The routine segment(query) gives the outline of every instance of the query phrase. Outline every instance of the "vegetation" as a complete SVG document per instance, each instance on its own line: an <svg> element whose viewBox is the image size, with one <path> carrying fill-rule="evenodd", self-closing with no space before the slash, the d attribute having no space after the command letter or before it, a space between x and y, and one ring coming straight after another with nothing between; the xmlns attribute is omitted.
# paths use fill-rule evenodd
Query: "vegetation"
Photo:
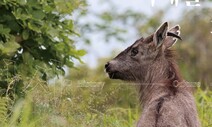
<svg viewBox="0 0 212 127"><path fill-rule="evenodd" d="M71 77L75 80L69 80L68 81L69 77L60 79L49 87L44 87L43 82L39 82L35 90L30 91L25 99L20 99L13 108L13 114L9 118L6 112L7 101L5 101L5 98L1 98L1 106L0 108L1 112L0 116L1 120L1 126L10 127L10 126L25 127L41 126L62 127L70 126L79 127L86 127L84 126L93 127L122 127L131 127L136 125L136 122L139 118L141 110L137 98L135 87L132 85L122 83L118 81L112 83L100 70L102 69L89 70L91 69L83 67L78 72L76 69ZM195 95L200 119L203 127L211 126L212 111L211 104L212 99L211 95L212 95L211 91L198 88ZM88 71L92 71L94 73L88 75L84 74ZM82 79L83 75L88 78ZM81 77L77 81L76 77ZM100 76L96 77L97 73Z"/></svg>
<svg viewBox="0 0 212 127"><path fill-rule="evenodd" d="M56 75L64 73L64 66L72 68L74 67L73 60L76 59L80 61L80 56L84 56L85 52L84 50L77 50L74 45L74 41L70 37L78 35L74 30L73 21L69 18L73 11L83 5L82 1L78 0L73 1L69 0L66 2L70 3L65 5L61 1L57 0L51 0L38 2L35 0L5 0L0 2L1 17L0 22L0 70L2 70L0 73L1 76L0 79L2 93L5 97L5 95L12 96L9 98L17 98L13 95L24 96L24 89L30 88L32 84L27 84L29 80L35 75L33 74L39 73L41 79L46 81Z"/></svg>
<svg viewBox="0 0 212 127"><path fill-rule="evenodd" d="M75 39L79 35L76 31L80 29L80 37L85 43L88 48L91 43L91 35L103 30L103 39L108 43L112 40L119 42L124 42L127 38L122 36L127 34L126 28L136 27L136 31L144 36L152 32L154 27L160 24L166 12L159 11L150 17L144 14L135 12L131 10L127 10L118 13L114 13L117 7L111 3L112 9L99 13L92 13L81 9L87 6L85 1L77 0L66 0L66 4L60 0L40 0L39 2L35 0L0 0L1 19L0 20L0 127L7 127L88 127L131 127L136 125L136 122L139 118L141 111L135 87L131 84L124 83L120 81L111 81L103 71L105 59L100 59L99 65L94 69L90 69L86 64L75 67L74 61L79 60L82 64L81 58L86 51L77 49ZM202 8L185 12L176 22L171 22L172 25L180 22L182 28L182 34L183 42L178 42L175 47L179 57L178 60L183 77L188 80L199 86L195 88L195 96L202 127L208 127L212 126L212 94L210 77L212 76L211 59L210 60L212 47L209 23L212 10L209 8ZM79 19L85 19L90 13L102 22L87 22L81 23ZM78 11L82 12L75 22L71 17L74 11ZM117 23L120 23L117 27ZM65 76L65 72L68 72Z"/></svg>

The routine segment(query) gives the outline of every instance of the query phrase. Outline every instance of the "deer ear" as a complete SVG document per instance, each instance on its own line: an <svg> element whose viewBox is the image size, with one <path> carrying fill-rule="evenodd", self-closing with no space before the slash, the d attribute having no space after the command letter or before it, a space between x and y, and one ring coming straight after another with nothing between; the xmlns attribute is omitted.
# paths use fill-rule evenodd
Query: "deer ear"
<svg viewBox="0 0 212 127"><path fill-rule="evenodd" d="M163 43L167 35L168 26L168 22L166 22L162 24L156 31L153 36L153 41L155 45L157 48L161 46Z"/></svg>
<svg viewBox="0 0 212 127"><path fill-rule="evenodd" d="M180 33L180 27L181 26L177 25L168 30L167 36L164 42L165 48L170 48L171 47L176 43L177 39L177 38L181 40L182 40L180 36L179 37Z"/></svg>

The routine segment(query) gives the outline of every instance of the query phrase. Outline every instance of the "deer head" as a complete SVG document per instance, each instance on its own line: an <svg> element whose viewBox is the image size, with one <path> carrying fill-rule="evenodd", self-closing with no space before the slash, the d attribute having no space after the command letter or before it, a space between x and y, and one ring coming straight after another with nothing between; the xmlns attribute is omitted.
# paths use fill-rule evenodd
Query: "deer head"
<svg viewBox="0 0 212 127"><path fill-rule="evenodd" d="M169 73L166 67L166 64L168 67L169 61L169 49L174 45L177 40L182 38L179 36L180 32L180 28L178 25L170 29L168 28L168 24L169 23L165 22L151 35L145 38L141 38L135 41L134 43L119 54L113 59L106 64L105 67L106 71L111 79L118 79L130 81L134 81L145 82L157 76L162 77L159 75L164 75L164 79L169 77L169 75L165 73Z"/></svg>

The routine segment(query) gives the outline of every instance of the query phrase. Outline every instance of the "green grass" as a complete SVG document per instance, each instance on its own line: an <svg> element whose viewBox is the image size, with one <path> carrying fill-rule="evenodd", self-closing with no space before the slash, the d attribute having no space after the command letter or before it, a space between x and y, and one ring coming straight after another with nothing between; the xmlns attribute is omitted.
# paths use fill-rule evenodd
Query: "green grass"
<svg viewBox="0 0 212 127"><path fill-rule="evenodd" d="M7 109L10 100L7 98L0 98L0 126L3 127L131 127L135 126L140 114L139 102L132 98L137 98L136 94L132 94L135 90L130 86L117 86L113 89L103 90L95 90L98 88L86 87L78 87L74 85L65 85L57 84L54 86L44 87L40 84L36 89L29 91L25 99L19 99L12 107L12 114L8 116ZM212 92L209 90L202 90L198 88L195 94L199 115L202 125L202 127L208 127L212 126ZM119 93L125 93L124 98ZM115 89L116 90L113 94L112 92ZM116 87L122 87L119 89ZM124 100L127 103L123 103Z"/></svg>

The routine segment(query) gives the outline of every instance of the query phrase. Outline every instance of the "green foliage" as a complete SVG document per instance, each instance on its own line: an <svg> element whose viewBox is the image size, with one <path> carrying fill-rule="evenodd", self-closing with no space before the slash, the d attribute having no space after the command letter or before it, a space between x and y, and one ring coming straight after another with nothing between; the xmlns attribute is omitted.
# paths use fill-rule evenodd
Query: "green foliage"
<svg viewBox="0 0 212 127"><path fill-rule="evenodd" d="M9 94L11 96L15 93L20 96L22 96L24 92L21 90L35 74L39 73L40 77L44 80L48 80L56 75L64 74L64 65L73 69L74 65L73 60L75 59L81 62L80 57L86 54L84 50L77 50L74 45L73 36L78 36L74 29L73 21L70 17L74 11L80 7L85 5L85 2L78 0L66 0L64 5L64 1L56 0L44 0L40 1L32 0L4 0L0 2L0 11L1 11L0 28L0 88L3 93L0 94L3 95ZM18 80L14 79L15 77L19 77Z"/></svg>
<svg viewBox="0 0 212 127"><path fill-rule="evenodd" d="M10 101L10 98L1 98L0 101L0 109L1 115L0 113L1 119L0 123L1 127L36 127L38 123L40 118L37 116L33 116L32 109L33 107L30 100L32 98L28 97L24 99L19 99L19 101L17 101L12 110L13 110L13 112L10 117L7 113L8 101Z"/></svg>
<svg viewBox="0 0 212 127"><path fill-rule="evenodd" d="M208 90L210 89L204 90L203 90L199 88L198 88L195 94L196 98L196 100L197 104L196 102L198 109L199 117L201 121L202 125L202 127L208 127L212 125L212 120L211 122L212 116L212 91Z"/></svg>
<svg viewBox="0 0 212 127"><path fill-rule="evenodd" d="M100 3L110 7L110 9L101 11L94 12L89 10L77 16L76 23L76 24L80 29L81 38L80 38L83 42L87 42L84 44L90 44L91 42L91 36L96 34L101 35L101 39L109 43L112 42L124 42L129 38L126 38L126 34L128 34L132 27L130 26L135 26L135 27L142 23L144 19L148 18L145 14L138 12L133 11L130 9L124 10L119 12L117 7L113 2L109 1L97 1ZM92 16L95 20L85 22L83 21Z"/></svg>
<svg viewBox="0 0 212 127"><path fill-rule="evenodd" d="M204 9L192 10L185 13L183 17L188 17L186 23L182 17L181 23L183 43L180 44L178 48L179 56L181 56L180 61L183 68L189 70L189 74L184 71L182 72L185 73L186 78L191 81L195 82L200 81L203 88L204 87L210 86L212 74L212 65L211 67L212 60L210 59L212 55L211 48L212 50L211 35L211 26L212 26L210 13L211 14L212 13L212 9L210 8L202 8ZM202 30L200 33L200 29Z"/></svg>
<svg viewBox="0 0 212 127"><path fill-rule="evenodd" d="M0 126L2 126L6 123L7 119L7 100L4 96L3 99L1 96L0 101Z"/></svg>
<svg viewBox="0 0 212 127"><path fill-rule="evenodd" d="M44 86L43 82L36 81L38 82L36 89L29 92L25 100L22 99L16 102L15 106L13 107L13 111L12 116L6 119L8 122L5 123L3 127L11 126L24 127L43 126L60 127L71 126L75 127L82 126L98 126L117 127L121 126L126 127L133 125L135 125L138 114L137 108L132 108L125 106L121 106L117 107L113 104L120 105L119 100L116 96L119 92L123 93L121 89L127 89L127 86L118 85L117 84L115 88L105 91L105 88L97 85L102 85L94 82L89 84L88 82L78 82L66 81L63 79L48 87L42 87ZM133 90L129 87L128 88L128 92ZM131 97L135 96L132 93L130 96Z"/></svg>

